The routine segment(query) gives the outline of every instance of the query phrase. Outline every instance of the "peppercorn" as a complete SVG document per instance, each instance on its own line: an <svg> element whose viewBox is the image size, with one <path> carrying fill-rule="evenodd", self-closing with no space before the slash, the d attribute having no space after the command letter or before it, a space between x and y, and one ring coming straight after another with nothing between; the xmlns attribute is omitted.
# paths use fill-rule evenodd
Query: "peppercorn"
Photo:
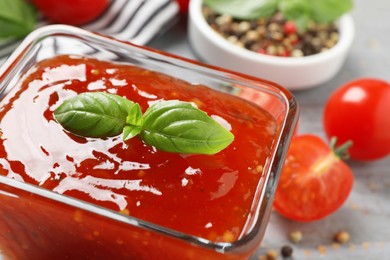
<svg viewBox="0 0 390 260"><path fill-rule="evenodd" d="M216 24L219 25L228 24L232 22L232 17L230 15L224 14L220 16L215 19Z"/></svg>
<svg viewBox="0 0 390 260"><path fill-rule="evenodd" d="M255 43L250 46L250 50L255 51L253 52L258 52L260 50L261 46L259 43Z"/></svg>
<svg viewBox="0 0 390 260"><path fill-rule="evenodd" d="M303 236L301 231L294 231L290 233L289 236L290 241L296 244L300 242L301 242Z"/></svg>
<svg viewBox="0 0 390 260"><path fill-rule="evenodd" d="M334 237L334 241L338 243L343 244L347 243L350 239L350 236L348 232L344 231L340 231L336 233Z"/></svg>
<svg viewBox="0 0 390 260"><path fill-rule="evenodd" d="M328 32L326 31L320 31L317 36L322 40L320 41L325 41L329 36Z"/></svg>
<svg viewBox="0 0 390 260"><path fill-rule="evenodd" d="M273 250L269 250L266 254L266 256L267 260L276 260L278 256L278 255L277 251Z"/></svg>
<svg viewBox="0 0 390 260"><path fill-rule="evenodd" d="M284 24L283 29L285 34L289 35L295 33L296 33L297 29L294 22L292 21L288 21Z"/></svg>
<svg viewBox="0 0 390 260"><path fill-rule="evenodd" d="M252 30L248 31L245 35L246 39L253 41L257 40L259 37L259 36L258 32L254 30Z"/></svg>
<svg viewBox="0 0 390 260"><path fill-rule="evenodd" d="M276 23L270 23L267 27L268 30L272 32L277 31L281 31L280 25Z"/></svg>
<svg viewBox="0 0 390 260"><path fill-rule="evenodd" d="M266 53L270 55L276 55L277 51L276 47L273 45L269 45L266 49Z"/></svg>
<svg viewBox="0 0 390 260"><path fill-rule="evenodd" d="M244 33L250 30L251 28L250 23L246 21L243 21L239 23L238 28L239 31Z"/></svg>
<svg viewBox="0 0 390 260"><path fill-rule="evenodd" d="M280 32L276 31L272 31L274 32L271 32L270 36L272 37L270 38L276 41L282 41L284 37L284 35Z"/></svg>
<svg viewBox="0 0 390 260"><path fill-rule="evenodd" d="M283 258L287 258L291 257L293 252L293 248L291 246L287 245L286 245L282 247L281 250L281 254Z"/></svg>
<svg viewBox="0 0 390 260"><path fill-rule="evenodd" d="M330 35L330 39L331 39L336 42L337 42L339 38L339 34L336 32L332 32Z"/></svg>
<svg viewBox="0 0 390 260"><path fill-rule="evenodd" d="M256 52L275 56L292 57L301 57L319 53L331 48L339 41L339 34L337 26L333 23L329 24L318 24L314 22L310 22L307 31L303 33L297 30L296 24L293 21L285 20L281 13L277 12L269 18L262 18L250 20L246 20L235 18L228 14L218 14L209 7L204 6L202 9L203 14L208 24L218 33L233 44L240 47Z"/></svg>
<svg viewBox="0 0 390 260"><path fill-rule="evenodd" d="M291 57L302 57L303 56L303 52L302 51L298 49L294 49L291 53Z"/></svg>
<svg viewBox="0 0 390 260"><path fill-rule="evenodd" d="M230 35L232 36L227 37L227 40L232 43L235 44L238 40L238 38L234 35Z"/></svg>

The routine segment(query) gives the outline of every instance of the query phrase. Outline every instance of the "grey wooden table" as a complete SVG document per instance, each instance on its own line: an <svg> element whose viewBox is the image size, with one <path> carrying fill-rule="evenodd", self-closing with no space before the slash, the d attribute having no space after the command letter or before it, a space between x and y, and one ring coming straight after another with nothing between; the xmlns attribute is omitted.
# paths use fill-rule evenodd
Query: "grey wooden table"
<svg viewBox="0 0 390 260"><path fill-rule="evenodd" d="M293 230L300 230L303 234L303 241L297 245L292 245L294 249L293 259L390 259L390 156L385 159L371 163L349 162L355 176L355 182L352 193L343 207L335 213L321 221L309 223L299 223L287 220L276 213L272 213L270 221L263 243L256 253L252 258L257 259L270 249L279 250L282 245L291 244L286 236ZM348 57L341 71L330 81L315 88L294 93L301 107L300 128L299 133L313 133L324 137L322 122L322 113L325 102L332 91L342 84L350 80L361 77L375 77L390 81L390 0L355 0L355 6L352 13L356 29L356 37ZM186 19L182 19L166 33L152 41L148 46L192 59L197 59L190 46L187 38ZM332 237L338 230L345 230L350 233L351 239L349 243L339 246L333 243Z"/></svg>

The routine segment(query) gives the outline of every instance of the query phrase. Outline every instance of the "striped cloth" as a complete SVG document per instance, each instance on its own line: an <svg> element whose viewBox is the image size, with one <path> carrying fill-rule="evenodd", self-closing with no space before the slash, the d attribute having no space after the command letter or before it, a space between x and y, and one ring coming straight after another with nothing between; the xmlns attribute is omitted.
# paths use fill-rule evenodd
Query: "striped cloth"
<svg viewBox="0 0 390 260"><path fill-rule="evenodd" d="M129 41L138 45L143 45L149 42L153 37L166 31L178 18L179 7L175 0L111 0L110 5L102 15L94 21L86 25L81 27L87 30L93 31L108 35L121 40ZM1 65L10 54L21 42L13 39L0 40L0 63ZM38 22L37 27L41 27L49 23L42 19Z"/></svg>

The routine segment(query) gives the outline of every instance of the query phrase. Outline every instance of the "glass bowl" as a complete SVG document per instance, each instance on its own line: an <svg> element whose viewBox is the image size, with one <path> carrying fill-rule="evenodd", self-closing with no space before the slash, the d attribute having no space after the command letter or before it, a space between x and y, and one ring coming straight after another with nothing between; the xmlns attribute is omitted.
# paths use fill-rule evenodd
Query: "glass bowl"
<svg viewBox="0 0 390 260"><path fill-rule="evenodd" d="M213 67L189 60L117 40L77 28L61 25L51 25L39 29L31 33L0 69L0 86L2 98L15 88L22 77L34 64L45 59L59 55L85 55L102 60L119 62L162 73L194 84L198 84L245 99L266 110L276 121L276 134L269 149L270 153L263 170L252 204L250 219L239 239L233 242L216 242L180 232L71 197L64 195L30 184L0 174L0 259L2 254L5 259L42 259L47 258L66 259L103 259L108 256L113 259L133 258L138 259L206 259L224 258L229 259L244 259L249 257L260 243L268 221L274 193L285 156L297 119L298 109L296 101L290 92L271 82Z"/></svg>

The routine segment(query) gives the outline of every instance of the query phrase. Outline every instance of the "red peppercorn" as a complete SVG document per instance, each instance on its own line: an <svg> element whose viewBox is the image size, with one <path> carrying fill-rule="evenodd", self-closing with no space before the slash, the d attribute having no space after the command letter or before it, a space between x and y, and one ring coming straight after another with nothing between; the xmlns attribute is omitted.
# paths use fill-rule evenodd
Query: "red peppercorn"
<svg viewBox="0 0 390 260"><path fill-rule="evenodd" d="M297 32L297 29L295 23L292 21L286 21L283 27L284 33L288 35L292 34Z"/></svg>
<svg viewBox="0 0 390 260"><path fill-rule="evenodd" d="M279 52L278 55L278 56L285 57L289 57L290 55L289 51L284 49L284 50Z"/></svg>
<svg viewBox="0 0 390 260"><path fill-rule="evenodd" d="M298 35L294 33L292 35L291 33L288 37L288 38L290 41L292 45L294 45L298 43L299 43L300 40L299 39Z"/></svg>

